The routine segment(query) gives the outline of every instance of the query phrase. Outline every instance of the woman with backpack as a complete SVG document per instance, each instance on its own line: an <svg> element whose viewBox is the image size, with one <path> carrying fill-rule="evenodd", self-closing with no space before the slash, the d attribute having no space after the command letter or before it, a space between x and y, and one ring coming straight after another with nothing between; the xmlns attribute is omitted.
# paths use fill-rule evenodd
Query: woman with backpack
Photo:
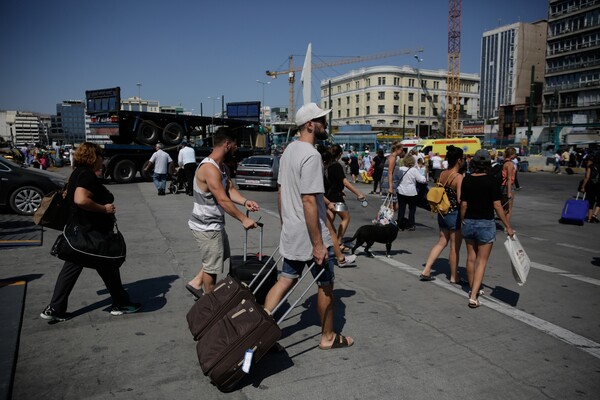
<svg viewBox="0 0 600 400"><path fill-rule="evenodd" d="M467 261L466 266L470 289L468 306L473 309L481 306L478 297L482 292L480 290L488 260L496 237L496 223L494 217L494 210L505 227L508 235L512 237L514 233L504 212L501 202L501 190L494 179L488 173L491 166L491 157L487 150L480 149L476 152L472 163L474 168L471 174L464 178L461 187L461 194L460 217L462 221L462 236L466 243L467 249Z"/></svg>
<svg viewBox="0 0 600 400"><path fill-rule="evenodd" d="M463 175L460 171L463 165L463 149L451 145L447 147L447 153L446 158L448 162L448 169L443 171L440 176L438 182L444 182L444 189L451 205L446 215L437 214L439 230L439 237L438 241L431 249L424 268L420 276L420 281L430 281L434 279L431 275L431 269L434 263L449 243L450 245L449 256L450 274L449 279L450 283L459 284L458 264L461 244L462 244L461 223L459 212L461 196L461 187L463 180Z"/></svg>
<svg viewBox="0 0 600 400"><path fill-rule="evenodd" d="M585 176L582 185L581 190L586 196L586 200L588 201L589 205L587 222L592 223L600 223L598 216L600 213L600 202L598 201L600 196L600 153L598 153L593 157L588 157L585 162ZM594 208L594 203L598 203L598 205Z"/></svg>

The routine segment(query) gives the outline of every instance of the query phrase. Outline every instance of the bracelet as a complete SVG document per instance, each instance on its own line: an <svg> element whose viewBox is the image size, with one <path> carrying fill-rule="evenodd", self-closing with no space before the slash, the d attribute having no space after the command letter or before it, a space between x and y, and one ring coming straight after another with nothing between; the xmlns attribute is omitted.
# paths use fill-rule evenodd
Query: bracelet
<svg viewBox="0 0 600 400"><path fill-rule="evenodd" d="M245 199L244 203L243 204L244 208L245 207L248 201L248 199Z"/></svg>

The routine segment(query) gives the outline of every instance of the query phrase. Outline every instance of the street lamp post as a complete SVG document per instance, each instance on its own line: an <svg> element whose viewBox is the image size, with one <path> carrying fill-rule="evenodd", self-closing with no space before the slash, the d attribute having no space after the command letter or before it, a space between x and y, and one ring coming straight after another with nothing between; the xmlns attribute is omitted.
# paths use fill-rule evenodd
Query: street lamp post
<svg viewBox="0 0 600 400"><path fill-rule="evenodd" d="M418 62L416 71L417 71L418 86L419 88L418 95L417 116L417 120L416 135L419 139L420 135L420 103L422 84L421 86L420 70L419 65L424 60L417 55L414 55L414 57L417 61Z"/></svg>
<svg viewBox="0 0 600 400"><path fill-rule="evenodd" d="M211 99L213 104L213 110L211 120L211 130L213 134L214 132L214 124L215 106L215 101L217 101L221 99L220 97L213 98L213 97L208 96L208 99Z"/></svg>
<svg viewBox="0 0 600 400"><path fill-rule="evenodd" d="M261 124L265 125L265 86L270 84L272 82L264 82L260 80L256 80L256 82L262 85L262 95L261 112Z"/></svg>

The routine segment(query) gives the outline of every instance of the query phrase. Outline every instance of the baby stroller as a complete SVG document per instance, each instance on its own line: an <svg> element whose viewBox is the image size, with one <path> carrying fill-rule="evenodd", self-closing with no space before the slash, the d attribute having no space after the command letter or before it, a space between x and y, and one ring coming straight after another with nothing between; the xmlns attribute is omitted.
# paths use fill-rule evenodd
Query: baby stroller
<svg viewBox="0 0 600 400"><path fill-rule="evenodd" d="M169 192L172 194L177 194L181 190L187 191L187 183L184 168L180 167L176 167L171 175L171 182L169 186Z"/></svg>

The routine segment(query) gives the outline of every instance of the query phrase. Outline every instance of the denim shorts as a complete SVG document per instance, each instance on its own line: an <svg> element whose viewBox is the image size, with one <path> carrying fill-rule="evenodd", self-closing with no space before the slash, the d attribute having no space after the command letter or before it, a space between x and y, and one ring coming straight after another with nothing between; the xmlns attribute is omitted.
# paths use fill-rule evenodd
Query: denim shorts
<svg viewBox="0 0 600 400"><path fill-rule="evenodd" d="M468 240L475 241L481 244L493 243L496 238L496 224L494 220L472 219L464 219L462 227L462 236L464 240Z"/></svg>
<svg viewBox="0 0 600 400"><path fill-rule="evenodd" d="M438 225L440 229L445 229L451 231L461 230L460 214L458 208L444 216L438 213Z"/></svg>
<svg viewBox="0 0 600 400"><path fill-rule="evenodd" d="M305 261L291 260L284 258L282 267L281 276L290 279L298 279L301 275L305 265L311 266L313 262L312 260ZM335 255L332 246L328 248L328 262L324 267L325 271L319 278L317 281L317 286L327 286L332 285L335 279L334 271ZM312 268L311 272L314 278L321 270L321 268Z"/></svg>

